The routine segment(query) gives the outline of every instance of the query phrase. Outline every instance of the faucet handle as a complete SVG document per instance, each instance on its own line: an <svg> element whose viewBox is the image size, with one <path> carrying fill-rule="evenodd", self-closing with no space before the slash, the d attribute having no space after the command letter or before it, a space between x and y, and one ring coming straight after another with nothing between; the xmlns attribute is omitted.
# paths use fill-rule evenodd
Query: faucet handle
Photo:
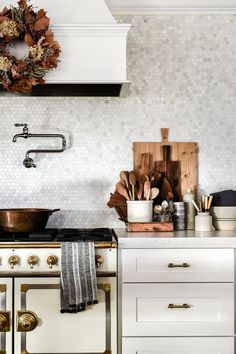
<svg viewBox="0 0 236 354"><path fill-rule="evenodd" d="M15 123L15 127L23 127L23 134L25 134L24 138L27 138L28 136L27 137L28 133L28 124L26 123Z"/></svg>
<svg viewBox="0 0 236 354"><path fill-rule="evenodd" d="M24 128L28 127L28 124L27 123L15 123L15 127L26 127Z"/></svg>
<svg viewBox="0 0 236 354"><path fill-rule="evenodd" d="M34 162L32 158L28 157L26 157L23 162L23 165L27 168L36 168L36 164Z"/></svg>

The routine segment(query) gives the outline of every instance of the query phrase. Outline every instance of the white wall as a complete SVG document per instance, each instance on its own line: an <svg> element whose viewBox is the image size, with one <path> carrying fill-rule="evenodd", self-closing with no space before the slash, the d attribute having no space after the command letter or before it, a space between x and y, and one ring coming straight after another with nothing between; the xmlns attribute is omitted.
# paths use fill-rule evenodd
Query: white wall
<svg viewBox="0 0 236 354"><path fill-rule="evenodd" d="M181 141L197 141L199 145L199 186L201 191L212 192L227 188L235 188L236 160L235 128L236 102L235 96L236 90L236 17L228 15L159 15L157 16L123 16L118 18L120 22L132 23L134 27L130 33L128 45L128 76L132 83L130 97L126 99L108 98L0 98L0 120L1 124L0 137L0 207L38 207L61 208L63 212L52 217L49 225L65 227L102 226L121 226L114 211L106 207L110 192L114 189L120 169L132 169L132 141L160 141L160 127L170 127L170 140ZM57 145L53 140L19 140L14 145L11 140L14 134L20 131L14 127L14 122L28 122L31 132L60 132L65 134L68 140L68 149L63 154L39 155L36 160L38 168L28 170L22 166L25 151L30 148Z"/></svg>

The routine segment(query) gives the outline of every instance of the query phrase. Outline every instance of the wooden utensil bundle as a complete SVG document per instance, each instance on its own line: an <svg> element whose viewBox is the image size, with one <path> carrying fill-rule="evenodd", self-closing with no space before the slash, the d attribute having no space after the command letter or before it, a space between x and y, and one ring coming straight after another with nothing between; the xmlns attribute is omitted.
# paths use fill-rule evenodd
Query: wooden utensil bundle
<svg viewBox="0 0 236 354"><path fill-rule="evenodd" d="M199 200L197 204L194 200L192 202L198 213L199 212L209 212L212 203L213 197L212 195L208 196L202 195L200 201Z"/></svg>
<svg viewBox="0 0 236 354"><path fill-rule="evenodd" d="M159 192L159 188L153 188L151 187L152 181L153 180L149 179L148 175L142 176L137 176L135 172L133 171L130 172L126 171L121 171L120 176L121 180L116 184L116 192L118 193L128 201L133 200L150 200L154 199L158 196ZM143 184L142 180L144 179L146 180Z"/></svg>
<svg viewBox="0 0 236 354"><path fill-rule="evenodd" d="M160 176L144 175L140 175L133 171L130 172L126 171L120 171L120 181L116 185L115 192L110 194L110 199L107 205L111 208L115 208L119 216L122 221L127 221L127 207L126 202L133 200L154 200L159 194L159 189L155 187L156 183Z"/></svg>

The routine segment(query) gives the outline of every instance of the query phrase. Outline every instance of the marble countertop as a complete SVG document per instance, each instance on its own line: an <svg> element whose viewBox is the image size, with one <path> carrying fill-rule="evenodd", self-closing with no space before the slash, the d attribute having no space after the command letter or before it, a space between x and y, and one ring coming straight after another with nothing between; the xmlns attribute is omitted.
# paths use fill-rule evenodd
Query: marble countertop
<svg viewBox="0 0 236 354"><path fill-rule="evenodd" d="M136 249L145 248L236 248L236 231L219 231L205 232L185 231L165 232L167 233L157 232L128 232L124 229L114 229L118 237L119 248L127 249L138 248Z"/></svg>

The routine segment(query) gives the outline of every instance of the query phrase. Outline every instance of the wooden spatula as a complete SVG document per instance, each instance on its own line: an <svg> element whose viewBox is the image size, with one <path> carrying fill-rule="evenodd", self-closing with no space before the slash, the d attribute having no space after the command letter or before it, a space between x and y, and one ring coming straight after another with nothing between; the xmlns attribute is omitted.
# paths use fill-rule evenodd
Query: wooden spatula
<svg viewBox="0 0 236 354"><path fill-rule="evenodd" d="M130 172L129 175L129 182L131 186L132 190L132 200L135 200L135 190L136 180L137 182L136 177L136 175L132 172Z"/></svg>

